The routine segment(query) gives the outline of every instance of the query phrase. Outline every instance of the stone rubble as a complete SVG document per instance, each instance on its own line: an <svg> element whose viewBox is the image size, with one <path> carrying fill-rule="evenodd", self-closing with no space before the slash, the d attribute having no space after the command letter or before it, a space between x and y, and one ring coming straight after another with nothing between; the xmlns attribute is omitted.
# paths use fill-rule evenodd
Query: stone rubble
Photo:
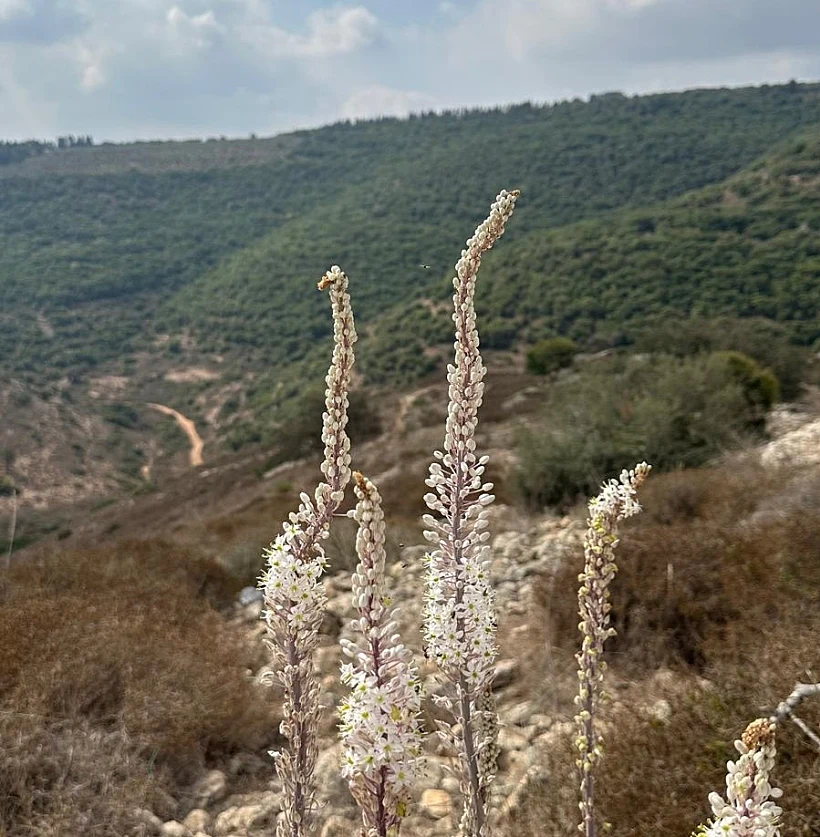
<svg viewBox="0 0 820 837"><path fill-rule="evenodd" d="M539 775L540 754L560 736L571 735L572 723L555 721L533 700L523 700L520 682L527 668L526 661L511 656L528 634L527 615L533 612L535 586L548 582L569 555L580 561L584 523L568 517L548 516L497 535L492 544L492 569L502 632L509 640L496 668L495 692L501 719L499 773L492 787L491 805L498 812L514 810L527 782ZM273 833L280 808L279 787L272 762L251 753L233 757L226 771L209 770L192 786L178 821L162 822L145 814L146 832L171 837L261 837ZM354 638L349 624L354 614L351 601L349 573L329 573L325 580L328 609L316 658L325 707L316 773L319 786L319 837L349 837L361 831L358 811L339 770L341 746L338 741L336 708L344 693L338 679L341 657L339 638ZM402 833L411 837L430 837L457 832L459 813L459 781L452 771L453 761L433 734L428 737L428 770ZM433 669L422 658L420 639L423 546L406 546L401 553L401 560L388 567L401 633L416 654L428 695L442 690ZM235 607L234 621L241 626L249 647L261 647L264 628L259 618L264 605L247 590ZM246 788L249 778L262 790L231 795L231 783L240 782ZM256 670L249 670L249 678L261 684L268 669L264 663ZM492 514L507 523L511 511L499 506ZM279 699L276 687L269 687L274 701ZM562 711L569 717L573 707L565 706ZM431 700L426 711L437 714Z"/></svg>

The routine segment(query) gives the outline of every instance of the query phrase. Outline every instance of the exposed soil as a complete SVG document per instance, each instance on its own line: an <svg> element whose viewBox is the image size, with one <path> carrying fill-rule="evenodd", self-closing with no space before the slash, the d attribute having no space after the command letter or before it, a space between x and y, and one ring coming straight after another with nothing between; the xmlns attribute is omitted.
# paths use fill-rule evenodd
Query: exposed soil
<svg viewBox="0 0 820 837"><path fill-rule="evenodd" d="M189 439L191 446L189 457L191 467L198 467L204 464L203 454L204 443L196 429L194 422L177 411L165 405L153 403L147 403L149 407L168 416L172 416Z"/></svg>

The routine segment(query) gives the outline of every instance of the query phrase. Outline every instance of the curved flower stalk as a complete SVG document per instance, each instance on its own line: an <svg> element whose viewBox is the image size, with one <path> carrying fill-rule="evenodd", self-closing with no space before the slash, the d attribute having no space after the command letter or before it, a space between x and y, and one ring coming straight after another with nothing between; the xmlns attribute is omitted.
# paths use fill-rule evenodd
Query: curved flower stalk
<svg viewBox="0 0 820 837"><path fill-rule="evenodd" d="M775 733L776 725L773 719L759 719L752 722L745 730L740 740L733 742L739 754L738 760L727 762L726 798L713 791L709 796L715 820L707 826L702 826L696 834L702 837L779 837L781 809L772 800L781 797L781 789L770 786L769 775L775 763Z"/></svg>
<svg viewBox="0 0 820 837"><path fill-rule="evenodd" d="M497 654L494 600L489 581L486 508L493 500L491 483L481 483L488 457L477 458L475 435L484 386L485 369L480 354L474 302L476 278L483 253L490 249L503 233L513 211L519 192L502 191L493 204L489 215L470 238L456 266L454 284L455 363L448 366L449 405L443 451L436 451L426 484L433 491L425 495L426 505L437 516L425 515L426 536L436 547L426 558L426 595L423 632L428 656L435 661L454 688L454 700L446 697L439 702L451 709L460 726L440 725L440 733L460 755L464 809L460 830L465 837L477 837L488 834L486 805L488 788L493 778L497 719L489 693Z"/></svg>
<svg viewBox="0 0 820 837"><path fill-rule="evenodd" d="M395 633L396 625L385 585L385 529L381 498L374 484L357 471L355 491L359 501L351 516L358 522L357 550L359 562L353 575L353 603L359 614L352 626L360 636L359 644L343 641L343 649L355 662L342 665L342 682L350 687L350 694L340 708L340 732L344 747L342 771L361 810L365 834L380 837L397 834L409 803L413 784L422 768L421 687L411 653Z"/></svg>
<svg viewBox="0 0 820 837"><path fill-rule="evenodd" d="M602 657L605 640L616 633L610 624L609 586L617 570L613 555L619 541L617 527L619 522L638 513L641 508L634 496L648 475L651 466L641 462L633 470L621 472L620 480L611 480L604 484L600 494L589 502L588 528L584 540L585 568L579 577L580 585L578 596L582 647L576 658L578 665L579 692L575 699L578 712L575 719L577 728L576 745L580 754L577 763L581 774L580 795L581 822L578 829L587 837L594 837L596 830L594 814L594 770L602 750L600 734L595 727L595 717L602 695L601 690L606 664Z"/></svg>
<svg viewBox="0 0 820 837"><path fill-rule="evenodd" d="M317 486L313 499L303 492L298 510L290 515L281 533L265 552L267 567L260 580L265 602L266 642L271 651L275 675L284 688L284 717L280 730L288 741L288 750L276 754L277 770L283 784L283 816L277 829L277 837L305 837L312 829L316 790L313 775L318 753L316 740L319 711L319 690L314 668L313 656L326 603L321 577L327 564L321 542L329 533L330 520L340 505L350 476L350 442L346 432L350 375L354 360L353 345L357 340L347 287L348 279L338 266L333 266L318 284L320 291L329 287L334 324L334 351L326 382L326 409L323 418L324 457L321 468L326 481Z"/></svg>

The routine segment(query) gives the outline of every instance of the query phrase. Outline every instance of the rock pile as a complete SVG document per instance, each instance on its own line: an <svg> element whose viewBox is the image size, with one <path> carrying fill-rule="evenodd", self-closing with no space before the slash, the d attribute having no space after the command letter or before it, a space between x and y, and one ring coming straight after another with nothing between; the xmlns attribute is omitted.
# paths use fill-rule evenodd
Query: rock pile
<svg viewBox="0 0 820 837"><path fill-rule="evenodd" d="M512 656L528 635L528 617L535 615L534 585L548 582L568 555L580 561L583 521L551 516L506 530L493 540L493 572L501 622L502 650L509 655L498 661L495 686L501 720L499 773L493 787L492 807L503 814L514 809L527 783L538 778L543 751L552 747L557 738L571 734L571 723L555 720L523 688L524 662ZM142 834L160 837L257 837L273 833L281 801L272 761L249 754L232 762L228 770L213 770L202 776L179 806L180 819L164 821L150 812L142 812ZM317 663L326 710L322 725L317 777L320 790L320 837L348 837L359 832L358 811L339 772L340 746L336 734L336 708L344 693L339 683L340 638L353 638L349 626L354 614L351 602L349 573L340 573L327 576L328 615L323 625ZM452 759L441 751L436 735L428 737L428 773L418 789L417 803L402 830L405 834L429 837L457 832L460 806L458 778L451 772ZM390 582L399 611L399 626L407 644L417 652L428 695L442 689L433 669L422 658L420 640L423 545L403 548L400 561L389 567ZM279 696L274 686L263 686L268 671L263 643L264 627L259 618L263 604L249 591L244 591L233 615L259 665L247 673L262 688L271 689L271 700L278 704ZM494 509L494 531L511 524L511 512L501 507ZM241 785L246 791L249 773L258 778L256 791L232 793L232 786ZM563 714L571 714L571 705L562 707ZM429 701L430 714L439 710ZM550 694L548 683L542 693Z"/></svg>

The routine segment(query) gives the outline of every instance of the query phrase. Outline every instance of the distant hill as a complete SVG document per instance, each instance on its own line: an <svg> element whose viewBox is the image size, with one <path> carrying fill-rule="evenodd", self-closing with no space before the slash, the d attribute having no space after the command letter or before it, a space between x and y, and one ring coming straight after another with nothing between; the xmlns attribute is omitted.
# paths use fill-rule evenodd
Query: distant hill
<svg viewBox="0 0 820 837"><path fill-rule="evenodd" d="M320 376L329 332L327 301L313 289L316 279L334 261L349 273L362 339L359 368L371 384L400 386L434 369L450 338L446 303L451 270L463 242L501 187L521 188L522 197L508 236L488 259L479 294L486 346L506 350L546 334L561 333L592 345L627 339L645 319L694 314L766 317L783 323L796 340L809 344L820 336L818 278L820 85L791 85L633 97L611 94L545 107L531 105L331 126L270 139L46 148L0 168L0 397L17 430L1 443L26 450L26 399L48 405L55 436L81 448L100 420L119 434L108 455L126 458L131 480L150 458L146 438L154 436L157 419L142 408L146 401L169 404L195 419L210 446L259 440L280 414L275 411ZM130 405L129 419L112 421L111 405Z"/></svg>

